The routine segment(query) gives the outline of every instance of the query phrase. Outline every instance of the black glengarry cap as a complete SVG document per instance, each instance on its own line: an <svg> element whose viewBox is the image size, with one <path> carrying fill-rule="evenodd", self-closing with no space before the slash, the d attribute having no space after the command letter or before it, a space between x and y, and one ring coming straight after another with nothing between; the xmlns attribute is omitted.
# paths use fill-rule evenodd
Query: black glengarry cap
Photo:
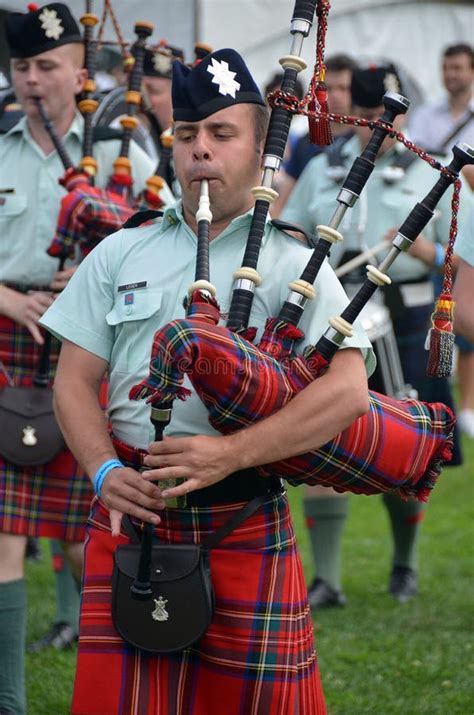
<svg viewBox="0 0 474 715"><path fill-rule="evenodd" d="M144 76L153 77L159 77L168 79L172 79L173 71L172 65L174 60L178 60L184 63L184 55L183 50L171 45L162 40L157 47L151 48L146 47L144 59Z"/></svg>
<svg viewBox="0 0 474 715"><path fill-rule="evenodd" d="M6 18L6 35L11 57L16 59L32 57L60 46L71 43L81 43L83 40L79 26L66 5L62 3L50 3L39 8L34 3L28 6L30 11L26 13L10 13Z"/></svg>
<svg viewBox="0 0 474 715"><path fill-rule="evenodd" d="M173 105L173 117L175 121L199 121L222 109L236 104L247 103L259 104L265 107L265 102L242 57L234 49L221 49L206 56L197 64L191 68L178 62L174 62L173 67L172 99Z"/></svg>
<svg viewBox="0 0 474 715"><path fill-rule="evenodd" d="M391 62L387 64L379 65L374 64L364 68L355 69L352 74L351 89L352 102L354 105L366 108L374 108L382 105L383 95L389 91L399 94L403 94L402 85L397 69Z"/></svg>

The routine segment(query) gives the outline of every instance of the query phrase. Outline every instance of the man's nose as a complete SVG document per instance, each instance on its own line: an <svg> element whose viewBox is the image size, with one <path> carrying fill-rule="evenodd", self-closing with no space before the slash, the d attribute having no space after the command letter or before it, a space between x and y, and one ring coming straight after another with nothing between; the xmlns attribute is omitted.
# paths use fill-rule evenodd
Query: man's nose
<svg viewBox="0 0 474 715"><path fill-rule="evenodd" d="M209 143L203 135L198 135L195 139L193 146L193 154L194 158L198 161L205 160L210 160L212 155Z"/></svg>
<svg viewBox="0 0 474 715"><path fill-rule="evenodd" d="M36 68L32 63L28 68L25 73L25 76L27 83L32 84L36 84L38 81L38 72Z"/></svg>

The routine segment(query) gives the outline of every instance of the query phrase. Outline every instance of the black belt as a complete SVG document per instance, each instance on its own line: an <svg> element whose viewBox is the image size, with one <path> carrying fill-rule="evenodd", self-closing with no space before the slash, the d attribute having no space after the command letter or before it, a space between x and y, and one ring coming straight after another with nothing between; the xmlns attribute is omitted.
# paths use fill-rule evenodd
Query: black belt
<svg viewBox="0 0 474 715"><path fill-rule="evenodd" d="M277 494L283 491L281 480L274 478L261 477L254 467L232 473L224 479L208 487L193 491L186 495L186 506L206 507L229 502L245 502L257 496Z"/></svg>

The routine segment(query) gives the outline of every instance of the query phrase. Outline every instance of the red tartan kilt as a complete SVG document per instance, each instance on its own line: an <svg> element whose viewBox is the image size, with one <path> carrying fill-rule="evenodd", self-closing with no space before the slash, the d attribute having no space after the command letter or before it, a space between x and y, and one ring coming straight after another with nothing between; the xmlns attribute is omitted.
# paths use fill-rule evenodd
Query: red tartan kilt
<svg viewBox="0 0 474 715"><path fill-rule="evenodd" d="M34 467L18 467L0 457L0 532L37 537L49 537L70 542L80 542L84 539L86 523L93 494L90 482L70 452L65 449L47 464ZM28 386L32 384L41 349L34 341L27 329L4 316L0 316L0 359L16 385ZM52 341L50 379L52 383L59 352L59 342ZM101 388L101 405L105 407L107 386L105 380ZM0 387L8 382L0 371Z"/></svg>
<svg viewBox="0 0 474 715"><path fill-rule="evenodd" d="M93 494L90 482L68 450L64 450L46 465L24 468L13 465L0 457L0 532L36 537L48 537L70 542L82 542L85 535L85 527Z"/></svg>
<svg viewBox="0 0 474 715"><path fill-rule="evenodd" d="M37 368L42 347L34 341L28 329L4 316L0 316L0 359L9 375L14 381L15 385L22 386L31 385L34 374ZM52 384L59 354L60 343L56 340L52 340L50 355L50 379ZM0 370L0 387L8 382Z"/></svg>
<svg viewBox="0 0 474 715"><path fill-rule="evenodd" d="M117 540L111 537L107 510L96 500L87 530L78 660L72 708L73 715L204 715L222 712L228 715L322 715L326 712L314 647L313 628L307 598L307 592L286 499L281 496L272 498L254 515L248 519L211 552L211 569L216 598L215 614L208 632L195 646L177 654L158 656L142 653L125 644L114 629L111 618L111 579L114 550L118 544L129 542L124 534ZM198 542L226 521L240 505L223 505L211 508L167 510L156 533L159 539L176 542Z"/></svg>

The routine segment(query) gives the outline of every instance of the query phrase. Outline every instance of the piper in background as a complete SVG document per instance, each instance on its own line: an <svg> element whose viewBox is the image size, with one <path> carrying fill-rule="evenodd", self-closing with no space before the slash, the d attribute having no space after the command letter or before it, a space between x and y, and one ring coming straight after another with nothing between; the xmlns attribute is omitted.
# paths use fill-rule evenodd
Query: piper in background
<svg viewBox="0 0 474 715"><path fill-rule="evenodd" d="M44 334L38 324L39 318L54 300L53 291L64 287L74 270L71 266L57 273L58 261L45 253L55 233L60 201L66 191L57 183L63 172L63 166L39 115L35 97L40 98L73 160L78 164L81 156L83 120L76 107L75 97L82 89L86 78L82 37L78 26L65 4L51 3L27 13L11 13L6 20L7 39L10 51L12 79L16 95L26 115L0 139L0 358L3 369L1 383L30 387L37 370ZM35 467L19 467L0 456L0 653L0 711L23 715L26 710L24 682L24 648L26 617L26 593L23 561L27 536L45 536L60 539L78 579L81 573L84 530L92 493L87 479L69 451L64 449L51 462ZM112 171L112 163L118 152L119 141L95 142L94 153L98 165L97 184L103 187ZM131 155L137 186L143 188L154 164L136 145L132 145ZM53 380L58 350L53 348L49 378Z"/></svg>

